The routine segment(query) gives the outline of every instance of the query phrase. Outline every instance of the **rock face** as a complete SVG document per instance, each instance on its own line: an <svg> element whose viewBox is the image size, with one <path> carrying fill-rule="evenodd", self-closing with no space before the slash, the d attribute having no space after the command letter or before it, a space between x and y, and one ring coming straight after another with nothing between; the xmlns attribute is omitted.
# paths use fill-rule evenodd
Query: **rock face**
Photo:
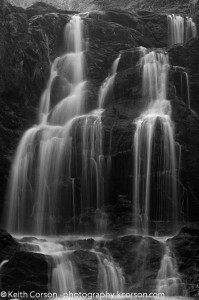
<svg viewBox="0 0 199 300"><path fill-rule="evenodd" d="M123 236L125 237L115 239L105 244L115 261L119 263L123 270L126 281L126 285L130 291L139 293L140 292L148 293L152 290L156 290L156 279L163 253L163 245L159 242L151 238L145 238L138 236Z"/></svg>
<svg viewBox="0 0 199 300"><path fill-rule="evenodd" d="M34 290L39 292L47 291L48 281L48 265L47 260L44 255L25 251L22 244L20 244L10 235L4 230L0 230L0 262L1 266L0 271L0 289L4 291L9 291L18 292L20 286L20 291L24 291L29 292Z"/></svg>
<svg viewBox="0 0 199 300"><path fill-rule="evenodd" d="M16 251L19 249L19 245L18 244L12 236L5 231L4 230L0 230L0 241L1 257L1 261L6 260Z"/></svg>
<svg viewBox="0 0 199 300"><path fill-rule="evenodd" d="M175 13L190 12L190 2L192 1L186 0L181 1L179 0L172 1L170 0L163 1L163 0L157 1L159 0L148 0L147 2L144 0L86 0L73 0L72 2L68 0L64 1L54 0L40 0L44 3L58 7L62 9L70 9L74 11L81 11L102 10L113 9L111 8L118 9L124 9L132 12L137 9L157 11L161 11ZM8 0L10 4L19 6L28 7L34 4L37 0L31 0L27 2L22 0Z"/></svg>
<svg viewBox="0 0 199 300"><path fill-rule="evenodd" d="M169 244L176 257L178 265L178 269L182 277L184 283L185 283L190 296L197 297L199 294L199 284L198 286L199 278L198 266L199 264L199 230L194 228L185 228L180 229L182 230L173 238L167 241Z"/></svg>

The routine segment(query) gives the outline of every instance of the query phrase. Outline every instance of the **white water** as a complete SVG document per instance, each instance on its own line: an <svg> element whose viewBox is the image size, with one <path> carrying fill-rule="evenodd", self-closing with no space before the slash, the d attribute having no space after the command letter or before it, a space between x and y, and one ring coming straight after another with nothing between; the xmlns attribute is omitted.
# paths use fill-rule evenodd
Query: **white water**
<svg viewBox="0 0 199 300"><path fill-rule="evenodd" d="M104 108L105 104L108 94L109 93L111 92L114 84L116 73L117 75L117 70L121 55L119 55L115 60L112 65L110 74L108 76L105 80L100 88L99 92L98 105L99 108Z"/></svg>
<svg viewBox="0 0 199 300"><path fill-rule="evenodd" d="M79 16L74 16L65 28L65 35L66 53L61 57L56 58L52 65L49 82L41 98L39 114L39 125L33 127L24 134L17 149L12 167L8 189L7 228L10 232L24 234L30 233L39 236L48 234L53 235L57 233L57 222L60 217L71 216L72 210L73 224L75 230L77 212L84 212L85 207L96 207L95 218L97 232L105 232L108 224L107 215L103 210L104 198L104 181L106 164L103 152L103 134L102 117L103 109L99 109L88 114L84 114L84 100L86 83L84 73L84 59L83 22ZM44 254L49 262L49 291L60 294L82 290L82 284L77 267L74 262L72 253L58 241L34 241L30 244L30 249ZM99 261L99 274L98 283L100 289L120 290L123 278L121 269L110 258L103 256ZM74 155L77 148L73 148L73 136L76 132L78 123L81 123L82 149L81 156L82 166L80 200L80 205L76 196L76 183L74 175ZM101 88L99 94L99 104L105 101L108 94L112 89L119 60L119 56L113 64L110 77L106 80L105 88ZM53 85L56 79L61 77L68 95L55 103L51 103ZM66 205L61 198L63 193ZM67 208L66 213L63 209Z"/></svg>
<svg viewBox="0 0 199 300"><path fill-rule="evenodd" d="M191 104L190 93L190 87L189 80L189 76L187 72L184 72L185 77L186 79L186 83L187 97L187 103L189 110L191 108Z"/></svg>
<svg viewBox="0 0 199 300"><path fill-rule="evenodd" d="M174 256L171 253L169 246L165 246L165 253L163 257L161 262L161 266L157 276L157 285L156 289L158 293L164 293L165 297L184 296L186 296L186 290L185 286L182 281L179 273L178 273L176 260Z"/></svg>
<svg viewBox="0 0 199 300"><path fill-rule="evenodd" d="M82 138L83 142L82 161L82 183L81 194L87 207L96 207L95 215L96 231L99 233L103 233L106 231L108 224L108 219L107 215L103 210L104 201L106 196L108 192L105 187L105 182L109 180L110 162L110 156L107 160L104 155L104 136L102 118L104 111L103 107L104 107L107 97L112 91L115 77L120 58L120 54L117 59L113 63L111 70L111 74L106 78L99 90L98 101L98 109L92 112L85 117L82 124Z"/></svg>
<svg viewBox="0 0 199 300"><path fill-rule="evenodd" d="M103 129L101 117L104 110L99 107L104 106L107 96L112 90L120 56L113 63L110 74L100 88L98 101L99 109L88 114L84 114L84 104L86 85L84 70L84 54L83 21L76 14L66 26L64 35L66 52L63 56L56 58L52 65L49 82L41 98L39 114L39 125L32 127L23 135L16 152L10 175L8 190L6 213L6 227L10 232L24 234L33 233L37 235L48 234L56 234L58 227L57 220L61 217L60 222L64 223L65 219L73 217L73 229L76 229L76 217L86 209L92 207L96 209L95 221L97 232L105 232L108 223L106 213L102 211L105 195L105 181L108 180L106 173L107 164L103 154ZM56 103L52 102L52 90L56 80L60 80L68 94ZM81 130L82 147L81 162L76 160L76 135ZM76 184L76 164L82 164L81 185L80 191ZM82 125L78 130L78 124Z"/></svg>
<svg viewBox="0 0 199 300"><path fill-rule="evenodd" d="M82 288L82 284L80 276L75 264L71 258L69 254L62 253L60 254L54 255L53 260L54 264L52 272L52 280L50 286L50 291L53 292L61 294L70 292L74 293Z"/></svg>
<svg viewBox="0 0 199 300"><path fill-rule="evenodd" d="M197 36L197 31L196 26L192 19L193 18L186 17L185 19L184 17L172 14L167 16L168 24L168 31L169 45L180 44L187 42L190 39Z"/></svg>
<svg viewBox="0 0 199 300"><path fill-rule="evenodd" d="M13 233L26 233L31 232L39 235L56 232L56 219L60 212L60 208L65 204L60 203L62 193L65 193L67 202L71 203L72 199L73 182L71 172L72 156L72 140L71 136L73 126L80 114L84 113L84 101L86 81L84 75L84 57L83 20L76 14L65 27L65 43L66 53L61 57L56 58L51 68L50 78L46 88L41 98L41 103L39 113L40 124L28 130L22 138L17 149L11 171L7 197L8 205L6 208L6 226L9 231ZM53 107L51 101L51 92L55 78L61 78L68 89L68 95L60 101ZM63 181L65 177L67 182L63 188Z"/></svg>
<svg viewBox="0 0 199 300"><path fill-rule="evenodd" d="M104 164L105 164L103 152L103 134L101 116L104 110L95 110L92 114L85 117L83 121L82 128L83 141L82 164L83 164L82 168L83 172L82 181L82 197L84 197L84 193L86 193L85 197L87 197L88 204L91 204L93 199L96 199L96 206L98 210L103 205L104 189Z"/></svg>
<svg viewBox="0 0 199 300"><path fill-rule="evenodd" d="M189 74L187 73L185 68L177 66L172 66L172 70L173 68L178 75L179 73L180 78L180 82L179 95L182 100L186 103L189 109L191 109L191 100L190 89L190 85Z"/></svg>
<svg viewBox="0 0 199 300"><path fill-rule="evenodd" d="M174 134L174 125L171 119L171 107L170 102L166 100L167 90L167 80L169 64L168 55L162 51L153 51L145 54L141 61L143 68L143 97L148 105L146 109L134 122L135 126L134 143L134 183L133 206L133 224L139 232L149 234L149 225L151 221L160 222L169 222L169 226L174 230L177 222L178 202L177 189L178 167L176 155L177 155ZM154 144L158 127L161 132L158 143L161 148L154 155ZM151 195L151 186L153 183L153 190L157 191L156 194ZM150 210L153 206L153 211Z"/></svg>
<svg viewBox="0 0 199 300"><path fill-rule="evenodd" d="M72 237L65 237L59 238L57 237L56 239L52 238L45 238L39 239L31 238L21 243L23 244L25 242L26 245L32 252L41 253L45 255L49 265L49 280L48 289L49 293L56 293L60 295L71 292L72 293L83 292L84 288L83 283L80 276L77 264L75 262L73 255L75 251L88 251L88 260L89 258L89 251L96 256L98 263L98 272L97 283L96 288L98 292L105 293L115 293L124 291L124 286L125 282L123 272L119 265L115 263L113 259L109 253L105 254L97 251L95 249L89 250L82 249L76 245L76 237L74 241ZM73 246L69 247L63 245L68 240L73 241ZM78 239L85 239L85 235L84 237L79 236ZM107 253L109 251L106 249ZM97 246L97 239L96 244Z"/></svg>
<svg viewBox="0 0 199 300"><path fill-rule="evenodd" d="M34 239L31 242L31 237L28 243L26 241L26 248L28 244L30 249L30 250L34 252L41 253L45 255L49 265L49 278L48 291L52 293L62 294L70 292L73 293L77 292L82 289L82 282L76 265L73 259L73 250L69 250L66 246L64 246L58 241L51 239L44 240Z"/></svg>
<svg viewBox="0 0 199 300"><path fill-rule="evenodd" d="M107 291L110 293L124 292L124 282L125 284L123 273L121 268L114 262L110 256L109 257L101 253L96 253L99 262L98 269L98 291L106 293Z"/></svg>

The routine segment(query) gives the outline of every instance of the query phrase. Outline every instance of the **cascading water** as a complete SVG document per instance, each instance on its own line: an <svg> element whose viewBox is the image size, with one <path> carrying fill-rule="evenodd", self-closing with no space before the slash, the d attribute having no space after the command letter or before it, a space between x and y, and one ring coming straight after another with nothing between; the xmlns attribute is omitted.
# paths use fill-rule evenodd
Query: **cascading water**
<svg viewBox="0 0 199 300"><path fill-rule="evenodd" d="M32 252L43 253L47 258L46 258L49 264L49 278L48 291L52 293L56 293L59 295L70 292L73 293L80 291L82 288L82 283L81 279L79 275L78 269L73 259L73 251L69 250L66 246L62 245L59 241L54 241L53 239L49 240L38 240L33 239L33 240L26 243L26 247L30 248Z"/></svg>
<svg viewBox="0 0 199 300"><path fill-rule="evenodd" d="M185 30L186 28L185 37L185 42L186 42L190 39L197 36L197 30L196 25L193 21L192 18L186 17L185 20Z"/></svg>
<svg viewBox="0 0 199 300"><path fill-rule="evenodd" d="M175 44L181 44L186 42L193 37L196 37L197 35L197 31L196 26L192 19L193 18L186 17L185 19L184 17L172 14L167 16L168 24L168 29L169 45L171 46Z"/></svg>
<svg viewBox="0 0 199 300"><path fill-rule="evenodd" d="M182 281L179 273L178 273L176 260L174 256L172 254L169 248L169 246L165 246L165 253L163 257L161 262L161 266L157 276L157 284L156 289L158 293L164 293L165 297L185 296L187 295L185 286Z"/></svg>
<svg viewBox="0 0 199 300"><path fill-rule="evenodd" d="M120 54L117 59L113 63L111 70L111 74L106 78L99 90L98 103L98 109L89 114L84 118L82 126L82 137L83 142L82 161L82 183L81 196L87 204L87 207L96 207L95 216L96 229L99 234L105 232L108 224L107 216L103 209L104 202L107 191L105 189L105 182L108 181L108 174L110 171L110 156L107 160L103 154L104 152L103 145L104 139L102 119L102 115L104 111L104 106L108 96L112 91L113 86L120 58ZM94 200L97 203L93 203ZM109 171L106 169L109 168Z"/></svg>
<svg viewBox="0 0 199 300"><path fill-rule="evenodd" d="M41 98L39 114L39 125L35 126L27 131L22 138L17 150L11 171L8 192L6 212L6 227L10 232L23 234L28 233L33 233L37 235L48 234L55 234L64 223L67 217L73 217L73 228L76 228L76 217L86 209L92 207L96 208L96 217L97 231L104 231L107 226L107 216L101 209L104 203L104 183L106 175L106 163L103 153L103 130L101 118L105 102L112 89L120 56L114 61L110 74L100 88L98 104L99 109L84 116L84 103L86 88L86 82L84 74L84 55L83 22L79 15L74 15L65 28L65 44L66 52L63 56L56 58L52 65L49 82ZM75 133L79 122L83 122L82 133L82 144L81 163L82 167L80 192L76 184L77 170ZM61 88L61 95L54 96L53 90L57 83ZM76 205L79 200L81 205Z"/></svg>
<svg viewBox="0 0 199 300"><path fill-rule="evenodd" d="M115 60L113 63L110 74L109 75L105 80L101 87L100 87L98 103L98 107L100 108L104 108L105 103L108 93L111 92L114 82L116 74L117 74L117 70L121 55L119 55Z"/></svg>
<svg viewBox="0 0 199 300"><path fill-rule="evenodd" d="M75 15L66 26L65 33L66 52L63 56L56 58L51 67L50 79L42 96L39 113L39 125L33 127L24 134L17 150L11 172L8 190L8 204L6 208L7 229L13 233L32 233L36 235L55 234L64 226L67 217L73 217L73 229L76 230L76 217L88 208L94 209L97 234L106 232L108 221L108 215L102 210L105 202L106 187L111 167L111 152L112 130L109 139L109 153L107 158L104 154L104 136L102 118L108 99L111 94L119 62L120 56L114 61L111 71L99 90L98 109L88 114L85 111L86 78L84 72L84 53L83 22L80 16ZM167 54L161 50L148 52L146 48L140 47L139 51L141 56L140 62L143 70L143 98L146 102L146 110L135 120L134 151L134 181L133 220L135 228L139 231L146 234L150 232L150 222L168 222L174 230L178 219L178 189L177 185L179 162L176 155L181 153L174 141L174 126L171 119L171 104L166 98L167 90L167 81L169 62ZM39 253L43 253L49 260L49 291L61 294L68 292L77 292L83 289L83 284L73 257L74 250L69 249L59 241L32 243ZM125 283L123 271L110 255L90 250L96 254L98 262L98 272L97 287L100 292L109 292L115 293L125 291ZM170 252L167 248L158 275L157 291L164 292L168 296L183 294L179 288L181 281ZM181 17L168 16L172 43L181 43L196 35L192 20L188 18L182 22ZM137 258L140 263L136 265L136 272L137 281L141 282L144 277L146 262L146 254L149 248L147 242L143 241L138 246ZM80 171L76 171L76 154L77 150L75 133L82 141ZM53 91L55 84L62 85L60 95L53 96ZM190 103L190 94L187 90L188 103ZM186 79L188 87L188 75L184 72ZM8 261L4 261L0 268ZM158 140L159 146L155 148ZM152 191L153 184L155 192Z"/></svg>
<svg viewBox="0 0 199 300"><path fill-rule="evenodd" d="M86 200L88 204L87 207L91 206L96 207L98 214L100 213L100 209L103 207L104 201L104 188L105 158L103 154L103 129L102 125L101 116L104 110L95 110L90 116L86 117L83 121L82 133L83 137L82 168L83 172L82 177L82 195ZM101 227L102 232L106 228L106 224L100 224L96 218L97 227ZM97 228L98 233L101 228ZM92 203L94 201L97 203Z"/></svg>
<svg viewBox="0 0 199 300"><path fill-rule="evenodd" d="M65 27L65 40L67 51L62 57L57 57L52 65L50 79L42 96L39 114L40 124L28 130L22 138L17 150L11 172L8 190L8 207L6 208L7 228L10 232L19 233L28 233L43 234L56 232L56 218L59 214L63 217L67 215L67 211L63 214L63 207L67 206L63 202L67 201L69 206L72 201L72 176L71 171L72 157L72 141L71 134L72 128L78 116L84 112L84 98L86 83L84 76L84 61L83 20L76 14ZM65 88L65 97L53 106L52 99L52 90L55 79L63 83Z"/></svg>
<svg viewBox="0 0 199 300"><path fill-rule="evenodd" d="M187 72L184 72L184 74L186 81L187 96L187 104L190 110L191 106L190 91L190 89L189 76Z"/></svg>
<svg viewBox="0 0 199 300"><path fill-rule="evenodd" d="M74 263L69 254L61 252L60 254L56 254L53 256L53 260L54 266L52 266L52 279L50 284L49 289L51 292L60 294L67 293L69 292L74 293L80 290L81 290L82 284L78 271Z"/></svg>
<svg viewBox="0 0 199 300"><path fill-rule="evenodd" d="M140 62L143 68L143 97L149 107L134 121L135 126L134 143L134 183L133 206L133 223L138 232L149 233L149 226L151 222L169 222L172 230L176 228L178 216L178 190L177 186L178 176L178 161L176 156L180 150L175 143L174 136L174 125L171 119L171 107L170 102L166 100L167 88L167 78L169 65L169 61L167 53L160 51L152 51L144 55Z"/></svg>
<svg viewBox="0 0 199 300"><path fill-rule="evenodd" d="M190 89L189 74L187 73L185 68L177 66L173 66L172 69L174 69L175 73L175 76L178 75L177 81L178 83L180 82L177 87L178 93L180 97L187 105L190 110L191 108L191 102Z"/></svg>
<svg viewBox="0 0 199 300"><path fill-rule="evenodd" d="M111 73L101 88L99 94L99 109L88 114L84 114L84 102L86 87L84 72L84 59L83 22L79 16L75 15L65 27L65 41L67 50L63 56L56 58L52 65L49 82L41 98L39 114L39 125L33 127L26 132L22 138L17 150L11 172L8 190L7 229L13 233L42 235L47 234L56 234L59 229L57 222L62 217L64 222L66 217L72 214L74 229L76 224L76 213L83 211L85 207L92 207L96 208L95 217L97 232L105 232L107 225L107 215L102 210L104 202L104 182L106 162L103 153L103 129L101 117L104 110L102 108L113 85L119 58L114 62ZM61 294L68 292L76 292L82 289L82 283L76 266L73 260L71 252L59 242L48 241L39 243L33 242L31 249L45 255L49 262L49 291L54 293ZM109 258L102 254L101 256L97 255L99 263L98 285L100 290L112 291L123 290L123 278L121 269ZM76 190L75 166L76 162L75 136L79 122L83 125L80 129L82 133L82 145L81 160L82 164L81 183L81 205L77 205ZM58 83L62 88L62 93L53 99L53 88Z"/></svg>
<svg viewBox="0 0 199 300"><path fill-rule="evenodd" d="M49 234L53 234L57 232L57 221L61 217L67 216L67 208L65 213L63 210L68 205L73 205L73 215L75 215L74 198L74 182L72 176L72 129L80 114L84 113L84 97L86 85L84 74L84 60L83 21L78 15L74 15L65 28L65 42L67 46L66 54L61 57L56 58L51 68L50 78L46 88L41 98L41 103L39 113L39 125L32 128L27 131L22 138L17 150L11 172L8 190L8 206L6 210L7 223L6 228L13 233L32 233L38 235ZM39 252L51 257L51 270L50 275L49 290L53 292L62 293L69 291L74 292L81 288L81 281L70 254L65 247L60 244L46 242L39 245ZM58 103L53 103L52 98L53 86L57 81L64 85L64 90L65 94Z"/></svg>
<svg viewBox="0 0 199 300"><path fill-rule="evenodd" d="M96 253L98 260L99 263L98 268L98 290L105 293L108 291L111 293L124 292L124 278L122 270L111 258L101 253Z"/></svg>

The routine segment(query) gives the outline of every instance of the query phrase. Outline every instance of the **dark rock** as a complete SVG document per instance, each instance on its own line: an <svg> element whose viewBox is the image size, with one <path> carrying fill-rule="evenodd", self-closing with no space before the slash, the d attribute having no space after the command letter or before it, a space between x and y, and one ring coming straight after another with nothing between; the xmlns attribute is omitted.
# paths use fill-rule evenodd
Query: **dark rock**
<svg viewBox="0 0 199 300"><path fill-rule="evenodd" d="M199 229L197 228L195 228L183 227L180 231L178 235L178 236L182 235L187 234L194 237L199 237Z"/></svg>
<svg viewBox="0 0 199 300"><path fill-rule="evenodd" d="M48 288L48 264L44 255L40 254L20 251L21 252L16 252L6 265L4 268L2 279L2 290L6 291L10 291L19 292L19 286L21 291L29 292L33 291L42 292L47 292Z"/></svg>
<svg viewBox="0 0 199 300"><path fill-rule="evenodd" d="M76 13L73 11L73 12L65 10L60 10L62 9L57 8L54 6L52 6L43 2L38 2L26 8L26 13L29 19L30 18L33 16L37 15L54 14L59 14L57 13L66 14L72 14Z"/></svg>
<svg viewBox="0 0 199 300"><path fill-rule="evenodd" d="M156 281L157 274L160 267L162 256L164 252L163 244L151 238L144 238L140 236L130 236L132 235L118 238L109 242L106 242L105 245L108 249L113 258L123 269L126 281L126 284L132 292L147 292L155 289Z"/></svg>
<svg viewBox="0 0 199 300"><path fill-rule="evenodd" d="M83 285L84 290L88 293L93 293L97 292L97 286L98 266L98 261L96 256L95 253L88 251L79 250L74 252L73 257L77 267L78 267L79 273L82 279Z"/></svg>
<svg viewBox="0 0 199 300"><path fill-rule="evenodd" d="M189 228L183 227L180 231L176 236L166 242L170 243L169 244L174 254L177 261L179 273L181 274L183 282L186 284L186 287L190 296L194 297L198 297L198 290L199 274L198 270L199 262L199 228Z"/></svg>
<svg viewBox="0 0 199 300"><path fill-rule="evenodd" d="M0 263L1 263L5 260L11 259L10 258L17 250L19 250L20 247L16 240L9 234L5 231L1 229L0 232Z"/></svg>
<svg viewBox="0 0 199 300"><path fill-rule="evenodd" d="M189 79L190 83L190 88L191 106L192 110L194 110L197 114L199 111L199 107L197 99L199 95L198 75L199 73L199 60L198 56L199 46L199 38L194 38L189 41L184 45L176 45L173 47L169 49L168 54L169 52L170 62L171 64L176 66L180 66L186 68L188 68Z"/></svg>
<svg viewBox="0 0 199 300"><path fill-rule="evenodd" d="M20 290L28 292L35 290L38 291L47 291L48 277L48 263L44 255L41 254L26 252L30 250L30 247L20 244L9 234L5 230L0 230L0 263L3 263L1 270L1 284L0 289L6 291L13 291L18 292L20 286ZM23 250L26 248L26 251Z"/></svg>
<svg viewBox="0 0 199 300"><path fill-rule="evenodd" d="M91 250L93 247L95 243L94 239L90 238L91 239L73 240L75 241L71 240L63 242L62 243L63 245L68 247L69 248L76 249Z"/></svg>

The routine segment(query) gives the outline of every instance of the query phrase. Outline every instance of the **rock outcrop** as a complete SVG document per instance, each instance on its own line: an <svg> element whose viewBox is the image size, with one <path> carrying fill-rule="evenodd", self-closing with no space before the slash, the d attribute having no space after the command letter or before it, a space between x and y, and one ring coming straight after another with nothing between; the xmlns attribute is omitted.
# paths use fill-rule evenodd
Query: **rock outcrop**
<svg viewBox="0 0 199 300"><path fill-rule="evenodd" d="M195 297L199 296L199 274L198 270L199 262L199 230L196 228L189 228L183 227L180 231L176 236L171 239L167 241L175 255L177 261L179 273L181 274L184 283L185 283L190 296Z"/></svg>

